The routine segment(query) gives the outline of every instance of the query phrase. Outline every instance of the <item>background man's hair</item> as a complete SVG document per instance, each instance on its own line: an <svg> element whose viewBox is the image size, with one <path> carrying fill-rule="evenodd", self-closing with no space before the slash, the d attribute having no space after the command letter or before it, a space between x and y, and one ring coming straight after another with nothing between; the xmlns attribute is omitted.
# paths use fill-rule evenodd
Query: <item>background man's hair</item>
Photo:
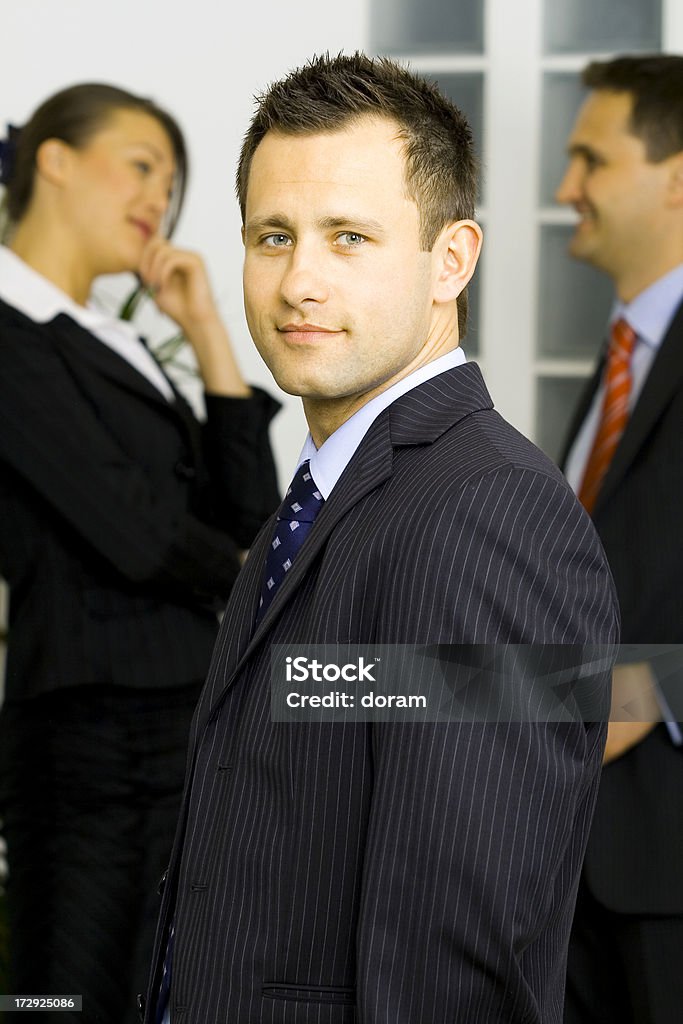
<svg viewBox="0 0 683 1024"><path fill-rule="evenodd" d="M257 98L257 109L244 138L238 166L236 188L243 219L245 214L249 173L254 153L268 131L291 135L301 135L340 131L362 117L375 116L394 120L398 126L397 136L404 141L406 165L405 175L408 194L417 204L420 220L420 244L425 251L431 250L441 230L449 223L473 217L477 193L477 163L470 126L461 111L432 84L387 58L374 58L358 52L352 55L319 55L272 86ZM463 337L467 316L467 290L457 299L460 332Z"/></svg>
<svg viewBox="0 0 683 1024"><path fill-rule="evenodd" d="M630 131L645 143L648 160L658 162L683 150L683 56L654 54L647 55L621 56L608 61L590 63L582 73L583 84L591 89L630 93L633 99L633 107L630 122Z"/></svg>

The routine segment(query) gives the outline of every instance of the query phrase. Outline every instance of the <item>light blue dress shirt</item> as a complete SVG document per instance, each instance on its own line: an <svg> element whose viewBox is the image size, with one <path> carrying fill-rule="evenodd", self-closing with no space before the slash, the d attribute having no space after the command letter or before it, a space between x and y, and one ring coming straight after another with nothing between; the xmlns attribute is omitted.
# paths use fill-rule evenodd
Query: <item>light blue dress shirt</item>
<svg viewBox="0 0 683 1024"><path fill-rule="evenodd" d="M625 319L638 336L631 363L632 387L629 399L629 412L633 409L664 338L676 312L683 299L683 265L682 263L642 292L630 303L615 302L609 322L610 326L620 318ZM588 459L598 427L604 390L602 384L595 393L588 415L578 433L567 459L566 476L573 490L578 493ZM658 689L658 701L672 741L677 745L683 745L683 734L662 692Z"/></svg>

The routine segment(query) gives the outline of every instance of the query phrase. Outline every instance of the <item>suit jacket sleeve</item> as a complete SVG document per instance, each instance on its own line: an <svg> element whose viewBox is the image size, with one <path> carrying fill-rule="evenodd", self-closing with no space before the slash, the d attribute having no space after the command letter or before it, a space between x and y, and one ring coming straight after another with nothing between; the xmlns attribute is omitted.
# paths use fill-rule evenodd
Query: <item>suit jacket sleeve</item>
<svg viewBox="0 0 683 1024"><path fill-rule="evenodd" d="M251 399L235 398L205 394L207 421L204 431L205 456L215 494L216 520L224 526L242 548L248 548L264 522L279 505L279 497L275 466L268 433L269 423L280 406L269 394L254 386Z"/></svg>
<svg viewBox="0 0 683 1024"><path fill-rule="evenodd" d="M596 788L605 732L603 722L545 724L375 724L373 728L373 792L358 940L359 1019L365 1024L377 1021L538 1019L523 976L533 970L533 941L556 920L558 944L567 933L574 902L567 898L578 878ZM421 637L435 643L615 643L617 636L611 580L590 522L561 481L514 470L478 481L447 522L435 523L412 542L409 557L422 567L416 591L396 604L406 613L395 634L414 639L418 618L427 634ZM598 681L608 704L609 667Z"/></svg>
<svg viewBox="0 0 683 1024"><path fill-rule="evenodd" d="M239 570L238 546L229 534L230 523L222 523L219 530L190 514L180 489L172 501L169 492L159 495L144 467L122 450L88 398L69 374L54 348L45 344L41 334L29 327L14 329L3 348L3 368L0 377L0 457L39 497L64 526L123 577L134 584L162 585L167 593L202 603L227 594ZM252 532L253 507L244 529L239 529L241 543ZM227 410L223 410L222 436L227 433Z"/></svg>

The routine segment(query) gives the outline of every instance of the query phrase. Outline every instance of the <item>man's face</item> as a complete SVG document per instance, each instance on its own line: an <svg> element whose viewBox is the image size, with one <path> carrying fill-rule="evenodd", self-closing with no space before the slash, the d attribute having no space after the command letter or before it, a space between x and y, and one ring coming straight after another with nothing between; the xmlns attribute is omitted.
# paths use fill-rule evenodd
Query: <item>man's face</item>
<svg viewBox="0 0 683 1024"><path fill-rule="evenodd" d="M320 402L342 409L341 421L376 393L439 353L433 330L433 284L436 276L434 255L420 249L418 207L406 194L403 151L393 121L368 117L341 131L296 137L269 132L256 150L249 175L245 219L244 295L247 321L258 350L282 389L304 397L304 404ZM457 333L448 340L450 349L457 345Z"/></svg>
<svg viewBox="0 0 683 1024"><path fill-rule="evenodd" d="M627 93L599 90L590 94L579 113L568 143L569 165L556 194L558 202L573 205L580 217L569 247L571 254L607 272L618 283L638 279L659 261L662 241L670 224L666 202L667 162L653 163L647 159L645 143L628 130L633 98Z"/></svg>

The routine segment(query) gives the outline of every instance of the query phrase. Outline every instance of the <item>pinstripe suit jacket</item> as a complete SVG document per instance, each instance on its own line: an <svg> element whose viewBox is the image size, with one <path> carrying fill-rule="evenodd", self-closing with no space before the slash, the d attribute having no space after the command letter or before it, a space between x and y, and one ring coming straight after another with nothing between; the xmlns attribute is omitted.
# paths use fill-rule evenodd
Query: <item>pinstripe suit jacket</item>
<svg viewBox="0 0 683 1024"><path fill-rule="evenodd" d="M622 639L634 648L628 658L635 661L638 644L683 645L683 535L680 524L683 501L682 447L683 443L683 307L681 303L661 345L610 466L594 508L593 518L614 576L621 611ZM648 739L604 769L587 855L585 878L594 895L611 909L630 914L683 914L683 750L669 743L662 725ZM683 672L680 652L658 656L652 663L675 716L683 722ZM588 410L603 373L604 358L585 389L569 431L562 466Z"/></svg>
<svg viewBox="0 0 683 1024"><path fill-rule="evenodd" d="M596 787L604 729L599 724L566 726L422 724L283 724L270 721L269 650L276 643L543 642L613 642L617 627L611 580L592 526L554 466L494 412L477 366L468 364L436 377L398 399L377 418L321 511L297 559L255 633L253 627L271 524L263 529L233 590L193 727L185 797L164 893L150 993L157 990L169 922L175 920L171 1019L187 1024L284 1022L288 1024L433 1024L561 1021L565 955L574 897Z"/></svg>
<svg viewBox="0 0 683 1024"><path fill-rule="evenodd" d="M64 686L99 683L139 687L170 687L204 680L217 630L216 609L222 606L238 571L237 544L247 547L278 501L267 426L277 404L261 391L248 401L207 396L208 422L203 432L180 394L171 404L133 366L63 314L48 323L37 323L0 301L0 572L10 583L10 632L6 683L7 697L21 699Z"/></svg>

